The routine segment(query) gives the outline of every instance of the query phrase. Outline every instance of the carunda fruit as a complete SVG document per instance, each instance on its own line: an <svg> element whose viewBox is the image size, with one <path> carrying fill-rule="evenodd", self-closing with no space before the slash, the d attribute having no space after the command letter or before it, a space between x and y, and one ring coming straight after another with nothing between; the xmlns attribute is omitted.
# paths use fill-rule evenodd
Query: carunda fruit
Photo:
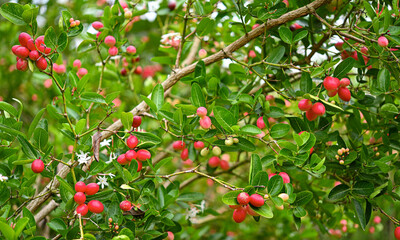
<svg viewBox="0 0 400 240"><path fill-rule="evenodd" d="M240 223L244 221L246 217L246 210L242 207L239 208L234 210L233 214L233 218L236 223Z"/></svg>
<svg viewBox="0 0 400 240"><path fill-rule="evenodd" d="M240 205L247 205L250 201L250 197L248 193L247 192L243 192L241 193L237 196L237 200Z"/></svg>
<svg viewBox="0 0 400 240"><path fill-rule="evenodd" d="M324 115L325 111L325 106L321 103L318 102L314 104L311 109L317 116L320 116Z"/></svg>
<svg viewBox="0 0 400 240"><path fill-rule="evenodd" d="M103 204L100 201L96 200L92 200L88 203L88 207L89 211L90 211L94 213L99 213L103 212L104 208Z"/></svg>
<svg viewBox="0 0 400 240"><path fill-rule="evenodd" d="M44 169L44 164L42 160L41 159L37 159L33 161L31 167L32 171L35 173L41 173Z"/></svg>
<svg viewBox="0 0 400 240"><path fill-rule="evenodd" d="M80 181L76 183L75 186L75 191L78 192L83 192L83 194L86 190L86 184L84 182Z"/></svg>
<svg viewBox="0 0 400 240"><path fill-rule="evenodd" d="M127 140L127 146L132 149L136 147L138 143L139 142L137 137L133 135L130 135Z"/></svg>
<svg viewBox="0 0 400 240"><path fill-rule="evenodd" d="M174 151L175 150L180 151L184 149L185 149L185 142L178 140L179 141L175 141L173 144Z"/></svg>
<svg viewBox="0 0 400 240"><path fill-rule="evenodd" d="M298 104L298 108L302 111L306 111L310 110L312 106L312 102L308 99L304 99L300 100Z"/></svg>
<svg viewBox="0 0 400 240"><path fill-rule="evenodd" d="M141 161L145 161L151 158L151 154L148 150L142 149L138 151L137 152L137 160Z"/></svg>
<svg viewBox="0 0 400 240"><path fill-rule="evenodd" d="M250 204L254 206L255 207L260 207L264 205L264 199L261 195L257 194L252 194L250 197Z"/></svg>
<svg viewBox="0 0 400 240"><path fill-rule="evenodd" d="M339 79L334 77L329 76L324 79L323 84L326 90L328 90L328 91L337 89L339 87L340 81Z"/></svg>
<svg viewBox="0 0 400 240"><path fill-rule="evenodd" d="M216 156L214 156L210 158L208 162L209 166L213 168L218 167L220 163L220 158Z"/></svg>
<svg viewBox="0 0 400 240"><path fill-rule="evenodd" d="M121 202L120 205L120 209L124 211L129 211L132 207L132 205L130 201L126 200L125 200Z"/></svg>
<svg viewBox="0 0 400 240"><path fill-rule="evenodd" d="M382 36L378 38L378 45L382 47L387 47L389 42L388 43L388 39L386 37Z"/></svg>
<svg viewBox="0 0 400 240"><path fill-rule="evenodd" d="M339 96L342 100L347 102L350 101L351 97L351 93L349 89L345 87L341 87L340 89L339 87L338 94Z"/></svg>
<svg viewBox="0 0 400 240"><path fill-rule="evenodd" d="M76 209L77 214L79 214L82 216L84 216L88 213L88 209L89 210L87 205L86 204L83 204L79 205Z"/></svg>
<svg viewBox="0 0 400 240"><path fill-rule="evenodd" d="M87 195L92 195L96 194L99 190L99 185L96 183L91 183L86 186L86 191L85 191Z"/></svg>
<svg viewBox="0 0 400 240"><path fill-rule="evenodd" d="M79 205L83 204L86 200L86 195L82 192L77 192L74 196L74 201Z"/></svg>

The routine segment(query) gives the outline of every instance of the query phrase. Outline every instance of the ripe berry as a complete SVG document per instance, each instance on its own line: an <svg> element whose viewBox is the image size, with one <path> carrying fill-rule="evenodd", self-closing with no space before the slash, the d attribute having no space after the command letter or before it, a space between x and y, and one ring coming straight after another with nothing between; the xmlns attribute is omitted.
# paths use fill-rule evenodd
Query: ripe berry
<svg viewBox="0 0 400 240"><path fill-rule="evenodd" d="M25 59L18 59L17 63L16 64L16 68L21 71L26 71L28 68L28 61Z"/></svg>
<svg viewBox="0 0 400 240"><path fill-rule="evenodd" d="M254 50L250 50L248 54L249 58L255 58L256 56L256 54Z"/></svg>
<svg viewBox="0 0 400 240"><path fill-rule="evenodd" d="M250 204L254 206L255 207L260 207L264 205L264 199L261 195L257 194L252 194L250 197Z"/></svg>
<svg viewBox="0 0 400 240"><path fill-rule="evenodd" d="M124 211L129 211L132 207L132 205L130 201L126 200L125 200L121 202L120 205L120 209Z"/></svg>
<svg viewBox="0 0 400 240"><path fill-rule="evenodd" d="M283 178L283 182L286 183L290 183L290 179L289 175L285 172L280 172L279 175Z"/></svg>
<svg viewBox="0 0 400 240"><path fill-rule="evenodd" d="M117 161L119 163L122 165L126 165L128 162L127 158L126 160L126 155L124 154L122 154L118 156Z"/></svg>
<svg viewBox="0 0 400 240"><path fill-rule="evenodd" d="M76 209L76 213L82 215L80 216L84 216L88 213L88 209L89 210L87 205L86 204L83 204L79 205Z"/></svg>
<svg viewBox="0 0 400 240"><path fill-rule="evenodd" d="M136 159L137 155L135 151L133 150L128 150L125 154L125 156L126 160L130 162L131 161L134 159Z"/></svg>
<svg viewBox="0 0 400 240"><path fill-rule="evenodd" d="M207 116L206 116L199 120L200 126L204 129L209 129L211 126L211 119Z"/></svg>
<svg viewBox="0 0 400 240"><path fill-rule="evenodd" d="M216 156L211 157L208 162L208 163L210 167L215 168L219 166L220 164L220 158Z"/></svg>
<svg viewBox="0 0 400 240"><path fill-rule="evenodd" d="M236 223L240 223L244 221L246 217L246 210L243 208L237 208L239 209L235 209L233 213L233 218Z"/></svg>
<svg viewBox="0 0 400 240"><path fill-rule="evenodd" d="M252 216L259 216L259 214L254 211L250 206L251 205L246 205L246 207L245 208L247 213Z"/></svg>
<svg viewBox="0 0 400 240"><path fill-rule="evenodd" d="M73 65L73 67L78 69L81 68L81 61L79 59L75 59L77 60L74 60Z"/></svg>
<svg viewBox="0 0 400 240"><path fill-rule="evenodd" d="M187 160L189 156L188 155L189 153L187 148L185 148L181 153L181 159L183 160Z"/></svg>
<svg viewBox="0 0 400 240"><path fill-rule="evenodd" d="M44 164L42 160L41 159L37 159L33 161L31 165L31 168L34 173L41 173L44 169Z"/></svg>
<svg viewBox="0 0 400 240"><path fill-rule="evenodd" d="M389 42L388 43L388 39L386 37L382 36L378 38L378 45L382 47L387 47Z"/></svg>
<svg viewBox="0 0 400 240"><path fill-rule="evenodd" d="M394 232L395 238L398 240L400 240L400 226L396 227L396 228Z"/></svg>
<svg viewBox="0 0 400 240"><path fill-rule="evenodd" d="M133 118L132 127L135 128L139 127L141 124L142 120L140 116L134 116Z"/></svg>
<svg viewBox="0 0 400 240"><path fill-rule="evenodd" d="M340 51L343 50L343 46L344 42L339 42L335 44L335 48Z"/></svg>
<svg viewBox="0 0 400 240"><path fill-rule="evenodd" d="M230 166L229 167L229 162L225 160L221 160L220 163L221 170L222 169L226 171L229 170Z"/></svg>
<svg viewBox="0 0 400 240"><path fill-rule="evenodd" d="M44 70L47 68L47 62L45 58L43 57L39 58L36 62L36 65L39 69L43 71Z"/></svg>
<svg viewBox="0 0 400 240"><path fill-rule="evenodd" d="M311 109L307 111L306 113L306 117L309 121L313 121L319 116L315 114L312 110L313 109Z"/></svg>
<svg viewBox="0 0 400 240"><path fill-rule="evenodd" d="M87 73L88 75L88 70L85 68L79 68L78 73L77 71L77 76L80 78L84 77Z"/></svg>
<svg viewBox="0 0 400 240"><path fill-rule="evenodd" d="M133 46L128 46L126 50L126 52L133 55L136 54L136 48Z"/></svg>
<svg viewBox="0 0 400 240"><path fill-rule="evenodd" d="M262 116L258 118L256 124L259 129L263 129L267 126L266 125L264 121Z"/></svg>
<svg viewBox="0 0 400 240"><path fill-rule="evenodd" d="M122 68L120 72L122 76L127 76L127 70L124 68Z"/></svg>
<svg viewBox="0 0 400 240"><path fill-rule="evenodd" d="M143 169L142 168L143 165L141 161L137 161L138 167L137 172L139 172Z"/></svg>
<svg viewBox="0 0 400 240"><path fill-rule="evenodd" d="M36 50L32 50L34 51L30 51L29 56L30 59L34 61L38 60L40 56L39 52Z"/></svg>
<svg viewBox="0 0 400 240"><path fill-rule="evenodd" d="M96 194L99 190L99 185L96 183L91 183L86 186L86 191L85 191L87 195L92 195Z"/></svg>
<svg viewBox="0 0 400 240"><path fill-rule="evenodd" d="M320 116L324 115L325 111L325 106L321 103L318 102L314 104L311 109L317 116Z"/></svg>
<svg viewBox="0 0 400 240"><path fill-rule="evenodd" d="M115 45L116 41L114 37L112 36L107 36L106 38L105 36L104 42L107 46L112 47Z"/></svg>
<svg viewBox="0 0 400 240"><path fill-rule="evenodd" d="M204 148L205 146L205 144L201 141L197 141L195 142L194 143L194 147L196 150L200 150Z"/></svg>
<svg viewBox="0 0 400 240"><path fill-rule="evenodd" d="M338 87L346 87L346 86L350 85L350 80L347 78L342 78L340 81L340 86Z"/></svg>
<svg viewBox="0 0 400 240"><path fill-rule="evenodd" d="M75 186L75 190L76 192L80 192L84 193L86 190L86 184L84 182L80 181L76 183Z"/></svg>
<svg viewBox="0 0 400 240"><path fill-rule="evenodd" d="M14 45L11 50L12 50L13 54L16 55L16 49L22 46L18 45Z"/></svg>
<svg viewBox="0 0 400 240"><path fill-rule="evenodd" d="M250 201L250 197L248 193L246 192L242 192L237 196L237 200L240 205L247 205Z"/></svg>
<svg viewBox="0 0 400 240"><path fill-rule="evenodd" d="M351 98L351 94L350 90L345 87L341 87L340 89L339 87L338 94L339 96L342 100L347 102L350 101Z"/></svg>
<svg viewBox="0 0 400 240"><path fill-rule="evenodd" d="M186 145L185 144L183 141L179 140L177 142L176 140L173 144L173 146L174 150L178 150L176 151L180 150L179 151L184 149Z"/></svg>
<svg viewBox="0 0 400 240"><path fill-rule="evenodd" d="M206 116L207 114L207 109L204 107L199 107L197 110L197 115L201 118Z"/></svg>
<svg viewBox="0 0 400 240"><path fill-rule="evenodd" d="M326 90L334 90L338 88L340 83L340 80L339 79L334 77L329 76L324 79L323 84Z"/></svg>
<svg viewBox="0 0 400 240"><path fill-rule="evenodd" d="M272 173L268 175L268 180L270 180L270 179L277 174L274 173Z"/></svg>
<svg viewBox="0 0 400 240"><path fill-rule="evenodd" d="M168 3L168 8L171 10L169 11L173 11L176 7L176 1L174 0L170 0Z"/></svg>
<svg viewBox="0 0 400 240"><path fill-rule="evenodd" d="M116 56L118 53L118 48L114 46L112 47L110 47L108 51L110 55L111 56Z"/></svg>
<svg viewBox="0 0 400 240"><path fill-rule="evenodd" d="M329 97L333 97L336 96L336 95L338 91L339 90L335 89L333 90L327 90L327 94Z"/></svg>
<svg viewBox="0 0 400 240"><path fill-rule="evenodd" d="M259 24L255 24L252 26L252 30L253 30L261 25Z"/></svg>
<svg viewBox="0 0 400 240"><path fill-rule="evenodd" d="M137 137L133 135L130 135L127 140L127 146L132 149L136 147L137 146L139 141Z"/></svg>
<svg viewBox="0 0 400 240"><path fill-rule="evenodd" d="M132 16L133 15L131 11L127 10L129 11L125 11L124 15L125 19L130 19Z"/></svg>
<svg viewBox="0 0 400 240"><path fill-rule="evenodd" d="M216 156L217 156L221 155L221 151L220 147L216 146L214 146L212 150L212 153Z"/></svg>
<svg viewBox="0 0 400 240"><path fill-rule="evenodd" d="M18 47L15 51L15 55L19 57L24 59L28 57L29 56L29 52L30 52L28 48L22 46Z"/></svg>
<svg viewBox="0 0 400 240"><path fill-rule="evenodd" d="M204 49L200 49L198 53L200 58L202 59L206 57L207 55L207 51Z"/></svg>
<svg viewBox="0 0 400 240"><path fill-rule="evenodd" d="M23 32L21 33L20 34L18 38L19 41L22 46L27 47L28 40L32 38L31 37L28 33Z"/></svg>
<svg viewBox="0 0 400 240"><path fill-rule="evenodd" d="M192 167L193 165L193 161L190 159L186 159L188 160L182 161L182 162L185 167Z"/></svg>
<svg viewBox="0 0 400 240"><path fill-rule="evenodd" d="M94 213L99 213L103 212L104 208L103 204L100 201L96 200L92 200L88 203L88 207L89 211L90 211Z"/></svg>
<svg viewBox="0 0 400 240"><path fill-rule="evenodd" d="M151 154L148 150L142 149L138 151L137 152L137 160L141 161L145 161L151 158Z"/></svg>
<svg viewBox="0 0 400 240"><path fill-rule="evenodd" d="M98 30L104 27L104 26L101 22L97 21L96 21L92 23L92 27L97 30Z"/></svg>
<svg viewBox="0 0 400 240"><path fill-rule="evenodd" d="M82 192L77 192L74 196L74 201L79 205L83 204L86 200L86 195Z"/></svg>
<svg viewBox="0 0 400 240"><path fill-rule="evenodd" d="M293 31L303 28L302 26L297 23L295 23L290 26L290 30Z"/></svg>
<svg viewBox="0 0 400 240"><path fill-rule="evenodd" d="M312 105L312 102L308 99L303 99L301 100L300 100L298 104L298 108L302 111L309 111L307 110L311 109Z"/></svg>

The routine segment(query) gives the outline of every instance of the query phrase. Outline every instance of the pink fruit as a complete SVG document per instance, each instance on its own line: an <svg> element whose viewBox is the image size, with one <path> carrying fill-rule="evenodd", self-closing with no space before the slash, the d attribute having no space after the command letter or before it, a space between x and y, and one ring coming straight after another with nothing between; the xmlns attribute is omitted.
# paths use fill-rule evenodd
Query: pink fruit
<svg viewBox="0 0 400 240"><path fill-rule="evenodd" d="M88 195L92 195L96 194L99 190L99 185L96 183L91 183L86 186L86 191L84 192Z"/></svg>
<svg viewBox="0 0 400 240"><path fill-rule="evenodd" d="M308 99L304 99L300 100L298 104L298 108L302 111L306 111L310 110L312 106L312 102Z"/></svg>
<svg viewBox="0 0 400 240"><path fill-rule="evenodd" d="M318 102L314 104L311 109L317 116L321 116L324 115L325 111L325 107L322 103Z"/></svg>
<svg viewBox="0 0 400 240"><path fill-rule="evenodd" d="M106 38L105 36L104 42L107 46L112 47L115 45L116 41L114 37L112 36L107 36Z"/></svg>
<svg viewBox="0 0 400 240"><path fill-rule="evenodd" d="M254 206L255 207L260 207L264 205L264 199L261 195L257 194L252 194L250 197L250 204Z"/></svg>
<svg viewBox="0 0 400 240"><path fill-rule="evenodd" d="M313 109L311 109L307 111L306 113L306 117L309 121L313 121L319 116L315 114L312 110Z"/></svg>
<svg viewBox="0 0 400 240"><path fill-rule="evenodd" d="M140 116L134 116L133 118L132 127L135 128L139 127L141 124L142 120Z"/></svg>
<svg viewBox="0 0 400 240"><path fill-rule="evenodd" d="M378 38L378 45L382 47L387 47L389 43L387 38L383 36L382 36Z"/></svg>
<svg viewBox="0 0 400 240"><path fill-rule="evenodd" d="M74 60L73 65L73 67L78 69L81 68L81 61L79 59L75 59L77 60Z"/></svg>
<svg viewBox="0 0 400 240"><path fill-rule="evenodd" d="M137 172L140 172L142 169L143 165L141 161L137 161L138 167Z"/></svg>
<svg viewBox="0 0 400 240"><path fill-rule="evenodd" d="M124 154L122 154L118 156L117 161L119 163L122 165L126 165L128 162L127 158L126 160L126 155Z"/></svg>
<svg viewBox="0 0 400 240"><path fill-rule="evenodd" d="M34 173L41 173L44 169L44 164L42 160L41 159L37 159L33 161L31 165L31 168Z"/></svg>
<svg viewBox="0 0 400 240"><path fill-rule="evenodd" d="M237 200L240 205L247 205L250 201L250 197L248 193L246 192L242 192L237 196Z"/></svg>
<svg viewBox="0 0 400 240"><path fill-rule="evenodd" d="M194 143L194 147L196 150L200 150L204 148L205 146L205 144L201 141L197 141L195 142Z"/></svg>
<svg viewBox="0 0 400 240"><path fill-rule="evenodd" d="M350 80L347 78L342 78L340 81L340 86L338 87L346 87L346 86L350 85Z"/></svg>
<svg viewBox="0 0 400 240"><path fill-rule="evenodd" d="M253 30L259 26L261 25L259 24L255 24L252 26L252 30Z"/></svg>
<svg viewBox="0 0 400 240"><path fill-rule="evenodd" d="M396 227L395 232L394 230L394 235L397 240L400 240L400 226Z"/></svg>
<svg viewBox="0 0 400 240"><path fill-rule="evenodd" d="M126 52L133 55L136 54L136 48L133 46L128 46L126 50Z"/></svg>
<svg viewBox="0 0 400 240"><path fill-rule="evenodd" d="M76 209L76 213L82 215L80 216L84 216L88 213L88 209L89 210L87 205L86 204L83 204L79 205Z"/></svg>
<svg viewBox="0 0 400 240"><path fill-rule="evenodd" d="M175 141L172 146L173 146L173 149L179 151L183 150L184 149L185 149L186 144L184 144L186 143L180 140L176 141Z"/></svg>
<svg viewBox="0 0 400 240"><path fill-rule="evenodd" d="M244 221L246 217L246 211L242 206L241 208L235 209L233 213L233 218L236 223L240 223Z"/></svg>
<svg viewBox="0 0 400 240"><path fill-rule="evenodd" d="M85 68L79 68L78 72L77 73L78 77L81 78L85 76L87 73L88 75L88 70Z"/></svg>
<svg viewBox="0 0 400 240"><path fill-rule="evenodd" d="M229 167L229 162L225 160L220 160L220 165L221 169L225 170L225 171L229 170L230 166Z"/></svg>
<svg viewBox="0 0 400 240"><path fill-rule="evenodd" d="M128 150L125 154L125 156L126 160L130 162L131 161L134 159L136 159L137 155L135 151L133 150Z"/></svg>
<svg viewBox="0 0 400 240"><path fill-rule="evenodd" d="M29 56L30 59L34 61L38 61L36 60L39 59L40 55L38 51L34 50L32 51L30 51Z"/></svg>
<svg viewBox="0 0 400 240"><path fill-rule="evenodd" d="M272 173L268 175L268 180L270 180L270 179L277 174L274 173Z"/></svg>
<svg viewBox="0 0 400 240"><path fill-rule="evenodd" d="M125 200L121 202L120 205L120 209L124 211L129 211L132 207L132 205L130 201L126 200Z"/></svg>
<svg viewBox="0 0 400 240"><path fill-rule="evenodd" d="M151 158L151 154L148 150L142 149L138 151L137 152L137 160L142 161L146 161Z"/></svg>
<svg viewBox="0 0 400 240"><path fill-rule="evenodd" d="M176 7L176 1L174 0L170 0L168 3L168 8L171 10L169 11L173 11Z"/></svg>
<svg viewBox="0 0 400 240"><path fill-rule="evenodd" d="M18 38L19 41L22 46L27 47L28 40L32 38L31 37L28 33L23 32L21 33L20 34Z"/></svg>
<svg viewBox="0 0 400 240"><path fill-rule="evenodd" d="M285 172L280 172L279 175L283 178L283 182L286 183L290 183L290 179L289 175Z"/></svg>
<svg viewBox="0 0 400 240"><path fill-rule="evenodd" d="M94 213L99 213L103 212L104 208L103 204L100 201L96 200L92 200L88 203L88 207L89 211L90 211Z"/></svg>
<svg viewBox="0 0 400 240"><path fill-rule="evenodd" d="M350 101L351 98L351 94L350 90L345 87L341 87L340 89L339 87L338 94L339 96L342 100L347 102Z"/></svg>
<svg viewBox="0 0 400 240"><path fill-rule="evenodd" d="M267 126L266 125L262 116L258 118L256 124L259 129L263 129Z"/></svg>
<svg viewBox="0 0 400 240"><path fill-rule="evenodd" d="M31 51L36 50L36 47L33 39L29 39L27 43L27 48Z"/></svg>
<svg viewBox="0 0 400 240"><path fill-rule="evenodd" d="M137 137L133 135L130 135L127 140L127 146L131 149L135 148L138 145L139 141Z"/></svg>
<svg viewBox="0 0 400 240"><path fill-rule="evenodd" d="M92 23L92 27L97 30L98 30L104 27L104 26L101 22L97 21L96 21Z"/></svg>
<svg viewBox="0 0 400 240"><path fill-rule="evenodd" d="M28 61L25 59L18 59L17 64L16 62L16 66L17 70L22 71L26 71L28 68Z"/></svg>
<svg viewBox="0 0 400 240"><path fill-rule="evenodd" d="M208 162L208 163L210 167L215 168L219 166L220 164L220 158L216 156L211 157Z"/></svg>
<svg viewBox="0 0 400 240"><path fill-rule="evenodd" d="M74 196L74 201L79 205L83 204L86 200L86 195L82 192L77 192Z"/></svg>
<svg viewBox="0 0 400 240"><path fill-rule="evenodd" d="M30 52L28 48L22 46L18 47L15 51L15 55L19 57L24 59L28 57Z"/></svg>
<svg viewBox="0 0 400 240"><path fill-rule="evenodd" d="M256 54L254 50L250 50L248 54L249 57L251 58L255 58L256 56Z"/></svg>
<svg viewBox="0 0 400 240"><path fill-rule="evenodd" d="M181 155L181 159L183 160L187 160L189 156L188 157L189 153L187 148L186 148L182 150Z"/></svg>
<svg viewBox="0 0 400 240"><path fill-rule="evenodd" d="M199 107L197 110L197 115L202 118L203 116L204 118L207 114L207 109L204 107Z"/></svg>
<svg viewBox="0 0 400 240"><path fill-rule="evenodd" d="M110 47L108 51L110 56L116 56L118 53L118 48L114 46Z"/></svg>
<svg viewBox="0 0 400 240"><path fill-rule="evenodd" d="M325 88L325 89L329 91L334 90L338 88L340 83L339 79L334 77L329 76L324 79L323 84Z"/></svg>
<svg viewBox="0 0 400 240"><path fill-rule="evenodd" d="M339 90L335 89L333 90L327 90L327 94L329 97L333 97L336 96L336 95L338 91Z"/></svg>
<svg viewBox="0 0 400 240"><path fill-rule="evenodd" d="M86 190L86 184L84 182L80 181L76 183L75 186L75 191L78 192L83 192L83 194Z"/></svg>
<svg viewBox="0 0 400 240"><path fill-rule="evenodd" d="M14 45L11 50L12 50L13 54L16 55L16 49L22 46L18 45Z"/></svg>
<svg viewBox="0 0 400 240"><path fill-rule="evenodd" d="M207 55L207 51L204 49L200 49L198 53L200 58L202 59L206 57Z"/></svg>
<svg viewBox="0 0 400 240"><path fill-rule="evenodd" d="M212 123L211 124L211 120L208 116L204 116L206 117L201 118L199 122L200 126L204 129L208 129L210 128Z"/></svg>

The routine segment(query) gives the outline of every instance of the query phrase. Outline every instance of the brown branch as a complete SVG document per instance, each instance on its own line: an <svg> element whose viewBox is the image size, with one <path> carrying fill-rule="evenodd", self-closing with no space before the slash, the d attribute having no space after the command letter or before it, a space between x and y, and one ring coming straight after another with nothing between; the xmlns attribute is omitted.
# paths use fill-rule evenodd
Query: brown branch
<svg viewBox="0 0 400 240"><path fill-rule="evenodd" d="M272 19L249 32L220 51L204 59L203 60L206 66L213 63L218 62L227 57L227 55L232 53L239 49L252 40L263 34L265 31L311 13L331 0L316 0L305 6L287 13L276 19ZM173 72L162 84L164 91L168 90L182 78L194 72L197 63L193 63L193 64ZM118 120L118 121L109 126L102 134L101 141L111 136L117 130L123 127L122 121ZM52 193L49 193L30 202L27 207L30 211L34 211L50 197ZM148 105L143 101L130 111L134 116L142 113L148 111ZM45 188L41 193L58 188L60 184L55 177ZM64 166L57 175L62 178L65 178L70 171L69 166Z"/></svg>

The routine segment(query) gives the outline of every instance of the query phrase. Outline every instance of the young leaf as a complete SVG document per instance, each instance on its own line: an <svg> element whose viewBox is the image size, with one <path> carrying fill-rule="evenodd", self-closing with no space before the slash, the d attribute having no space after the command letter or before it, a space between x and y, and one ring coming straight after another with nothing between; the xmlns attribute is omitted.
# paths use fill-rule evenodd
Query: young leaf
<svg viewBox="0 0 400 240"><path fill-rule="evenodd" d="M292 33L290 29L284 26L283 26L279 28L279 33L280 37L285 43L290 44L292 43L292 37L293 39Z"/></svg>
<svg viewBox="0 0 400 240"><path fill-rule="evenodd" d="M283 187L283 179L280 175L276 175L272 177L271 178L268 182L268 192L270 196L274 196L278 195L281 191Z"/></svg>
<svg viewBox="0 0 400 240"><path fill-rule="evenodd" d="M5 3L1 6L0 10L0 14L5 18L14 24L19 25L24 25L26 24L22 16L24 10L22 5L15 3Z"/></svg>
<svg viewBox="0 0 400 240"><path fill-rule="evenodd" d="M253 180L258 173L262 171L262 166L260 158L257 154L252 154L251 159L250 168L249 179L249 183L250 185L254 185L254 181Z"/></svg>
<svg viewBox="0 0 400 240"><path fill-rule="evenodd" d="M157 84L154 88L152 92L151 99L155 105L157 110L157 111L161 109L164 103L164 90L162 85L161 84Z"/></svg>
<svg viewBox="0 0 400 240"><path fill-rule="evenodd" d="M206 102L203 93L199 84L198 83L194 83L192 84L191 93L191 101L194 106L199 107L206 107Z"/></svg>
<svg viewBox="0 0 400 240"><path fill-rule="evenodd" d="M278 123L280 124L275 124L271 129L270 133L272 138L281 138L288 134L290 130L290 125L286 124L284 124Z"/></svg>

